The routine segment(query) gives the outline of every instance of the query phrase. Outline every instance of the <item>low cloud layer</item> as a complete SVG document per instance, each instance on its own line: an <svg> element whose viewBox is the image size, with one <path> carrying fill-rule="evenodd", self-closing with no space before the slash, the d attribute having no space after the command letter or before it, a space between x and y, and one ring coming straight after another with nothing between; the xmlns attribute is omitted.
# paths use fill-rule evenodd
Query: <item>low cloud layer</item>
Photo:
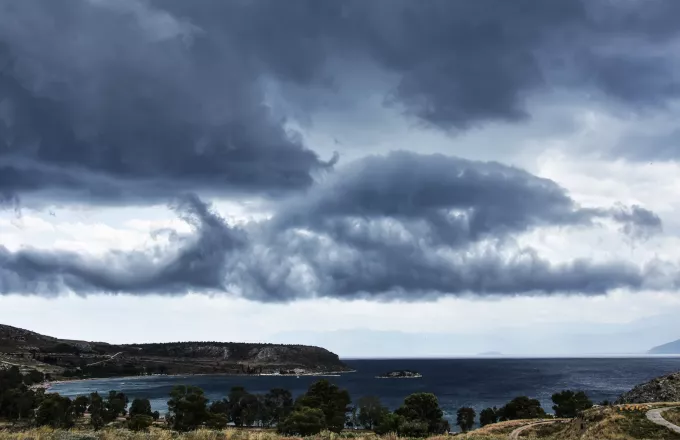
<svg viewBox="0 0 680 440"><path fill-rule="evenodd" d="M207 204L191 194L183 197L171 206L195 232L187 237L173 231L159 231L169 238L164 245L132 252L115 252L99 258L64 252L26 249L15 252L0 247L0 291L4 293L41 294L69 291L85 294L95 293L174 294L191 292L226 293L264 302L284 302L311 297L368 298L384 300L416 300L448 295L501 295L565 293L601 294L617 288L637 289L672 288L677 284L673 267L657 263L641 265L621 259L599 262L580 259L558 264L550 262L535 250L515 243L514 236L543 226L592 227L603 221L619 223L623 232L636 239L658 232L662 226L657 215L640 207L579 207L557 183L502 164L469 161L437 155L427 156L403 152L366 158L343 168L296 200L288 200L273 218L239 228L230 225Z"/></svg>

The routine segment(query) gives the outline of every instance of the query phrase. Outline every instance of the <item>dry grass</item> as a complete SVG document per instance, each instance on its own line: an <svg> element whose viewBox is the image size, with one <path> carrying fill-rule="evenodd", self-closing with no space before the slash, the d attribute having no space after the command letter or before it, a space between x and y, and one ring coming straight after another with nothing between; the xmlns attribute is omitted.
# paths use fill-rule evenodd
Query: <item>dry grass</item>
<svg viewBox="0 0 680 440"><path fill-rule="evenodd" d="M208 430L199 430L186 433L179 433L153 427L149 432L134 432L126 429L114 428L104 429L98 432L83 430L55 430L44 428L27 430L19 432L0 431L0 440L300 440L295 437L282 437L271 431L252 431L236 429L228 429L220 431ZM327 432L308 438L308 440L340 440L352 438L358 440L376 440L376 435L362 433L356 436L352 433L338 434ZM402 440L395 436L382 436L381 440Z"/></svg>
<svg viewBox="0 0 680 440"><path fill-rule="evenodd" d="M672 409L665 411L662 415L662 417L670 422L680 426L680 408L674 408L676 409Z"/></svg>
<svg viewBox="0 0 680 440"><path fill-rule="evenodd" d="M680 434L676 434L647 420L645 414L648 409L666 406L679 406L680 404L650 404L634 407L630 406L604 407L594 408L585 412L583 416L565 424L548 425L538 426L527 430L520 438L529 440L680 440ZM302 440L295 437L281 437L272 431L239 429L231 428L222 431L200 430L188 433L178 433L155 427L147 433L139 433L120 428L108 428L98 432L85 429L79 429L68 431L43 428L14 432L0 430L0 440ZM507 440L509 433L520 427L537 422L537 420L516 420L494 424L465 434L460 434L453 436L434 436L427 440ZM409 440L392 434L380 436L366 432L353 432L349 431L338 434L325 432L305 440ZM680 424L680 409L674 409L666 412L663 417Z"/></svg>

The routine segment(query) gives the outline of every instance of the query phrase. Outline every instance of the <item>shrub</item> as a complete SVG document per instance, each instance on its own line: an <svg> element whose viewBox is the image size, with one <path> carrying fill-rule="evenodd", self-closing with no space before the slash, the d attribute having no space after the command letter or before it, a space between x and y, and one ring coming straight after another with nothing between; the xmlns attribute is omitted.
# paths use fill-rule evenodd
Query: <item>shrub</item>
<svg viewBox="0 0 680 440"><path fill-rule="evenodd" d="M128 429L135 431L144 431L148 429L153 423L153 417L146 415L136 414L131 417L128 421Z"/></svg>
<svg viewBox="0 0 680 440"><path fill-rule="evenodd" d="M308 436L317 434L323 430L325 423L325 419L323 411L317 408L301 407L294 411L277 426L277 431L282 434L289 435Z"/></svg>

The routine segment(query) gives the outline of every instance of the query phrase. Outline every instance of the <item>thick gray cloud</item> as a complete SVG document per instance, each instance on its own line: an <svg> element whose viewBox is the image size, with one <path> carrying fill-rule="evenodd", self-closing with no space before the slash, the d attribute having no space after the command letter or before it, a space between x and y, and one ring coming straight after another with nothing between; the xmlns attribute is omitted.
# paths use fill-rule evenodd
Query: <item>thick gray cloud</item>
<svg viewBox="0 0 680 440"><path fill-rule="evenodd" d="M584 0L554 0L549 2L490 0L435 0L424 2L405 0L280 1L156 0L0 0L0 189L3 199L48 188L63 195L96 202L162 200L183 190L220 192L235 191L281 191L309 187L317 171L327 169L334 161L318 157L296 134L286 131L285 116L269 108L268 84L276 83L291 105L308 105L295 91L325 89L360 100L366 85L360 78L378 72L386 77L385 90L377 91L420 119L446 129L462 129L492 120L517 121L530 117L524 101L538 92L564 88L637 108L659 108L679 94L674 46L680 27L674 19L680 8L675 0L628 1ZM353 90L338 86L351 76Z"/></svg>
<svg viewBox="0 0 680 440"><path fill-rule="evenodd" d="M422 155L403 151L392 153L386 156L373 156L357 161L313 187L296 201L287 200L278 212L275 222L279 226L302 226L314 229L321 229L348 237L357 235L357 225L368 220L394 218L405 224L420 227L419 234L429 232L433 241L454 245L466 244L487 237L495 238L541 226L589 225L598 220L609 219L619 223L626 234L638 238L661 231L661 220L657 215L639 206L627 207L620 205L607 208L584 208L575 203L561 187L553 181L535 176L523 170L498 163L473 161L442 155Z"/></svg>
<svg viewBox="0 0 680 440"><path fill-rule="evenodd" d="M329 166L303 145L267 108L258 70L249 64L236 49L238 42L220 38L139 0L103 1L68 0L63 2L36 0L17 2L0 1L0 189L6 195L49 188L88 196L92 201L128 199L129 192L154 201L177 194L178 187L188 189L272 191L304 187L311 184L313 172Z"/></svg>
<svg viewBox="0 0 680 440"><path fill-rule="evenodd" d="M24 293L71 290L84 294L97 292L132 293L231 292L253 300L282 302L314 296L413 300L460 294L499 295L564 293L600 294L616 288L666 288L675 286L674 268L655 263L643 267L624 260L593 262L582 259L556 265L532 249L515 244L515 235L543 226L589 227L603 220L621 223L623 232L637 239L660 230L659 217L641 207L581 208L554 182L502 164L477 162L436 155L426 156L402 152L383 157L370 157L342 168L299 198L286 202L273 218L238 229L231 226L195 196L186 196L172 207L196 232L187 238L170 231L171 245L126 253L111 253L98 260L72 253L23 250L16 252L0 249L0 291Z"/></svg>

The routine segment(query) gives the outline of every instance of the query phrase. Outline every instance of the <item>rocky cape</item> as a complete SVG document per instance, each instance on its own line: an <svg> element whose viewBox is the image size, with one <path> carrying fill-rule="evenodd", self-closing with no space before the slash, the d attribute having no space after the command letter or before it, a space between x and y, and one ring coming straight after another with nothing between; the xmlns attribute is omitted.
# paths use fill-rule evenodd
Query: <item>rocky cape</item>
<svg viewBox="0 0 680 440"><path fill-rule="evenodd" d="M668 375L655 378L648 382L636 386L630 391L621 395L616 402L617 404L636 403L663 402L680 402L680 372L676 372Z"/></svg>
<svg viewBox="0 0 680 440"><path fill-rule="evenodd" d="M352 371L335 354L323 348L312 346L256 343L220 342L185 342L117 345L99 342L60 339L13 327L0 324L0 367L15 365L25 369L35 369L50 374L52 379L128 376L155 374L229 374L233 375L258 374L326 374Z"/></svg>

